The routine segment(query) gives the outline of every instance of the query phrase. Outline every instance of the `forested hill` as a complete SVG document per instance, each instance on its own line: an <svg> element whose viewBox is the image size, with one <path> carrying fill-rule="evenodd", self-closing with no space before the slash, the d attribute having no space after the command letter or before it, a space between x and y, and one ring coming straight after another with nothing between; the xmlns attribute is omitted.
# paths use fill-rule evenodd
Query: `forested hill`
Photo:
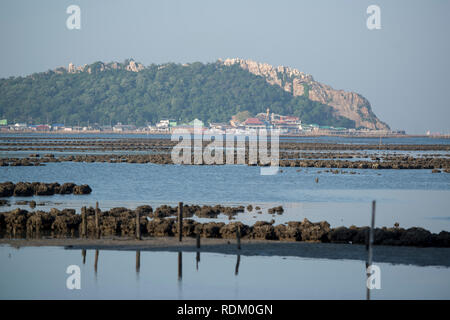
<svg viewBox="0 0 450 320"><path fill-rule="evenodd" d="M267 109L279 114L299 116L303 122L351 128L355 126L355 122L336 114L332 107L309 99L304 96L294 96L278 86L268 83L264 77L250 73L237 65L225 65L219 62L205 64L201 63L152 65L145 68L131 60L121 63L96 63L77 68L70 64L69 69L61 68L24 77L14 77L0 80L0 118L6 118L9 122L62 123L69 125L92 123L106 124L120 122L130 124L144 125L149 122L154 123L165 117L187 121L197 118L207 122L228 122L231 116L241 111L248 111L254 115Z"/></svg>

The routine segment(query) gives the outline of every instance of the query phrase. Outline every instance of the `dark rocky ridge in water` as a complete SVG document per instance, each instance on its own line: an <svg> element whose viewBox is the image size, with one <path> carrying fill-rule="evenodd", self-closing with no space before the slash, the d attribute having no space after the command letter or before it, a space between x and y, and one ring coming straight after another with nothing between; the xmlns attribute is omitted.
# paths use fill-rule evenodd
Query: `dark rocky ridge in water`
<svg viewBox="0 0 450 320"><path fill-rule="evenodd" d="M291 142L279 142L280 156L280 166L299 167L372 169L442 169L446 172L450 172L450 159L447 154L450 150L450 145L444 144L427 144L423 145L413 144L367 144L333 143ZM0 151L53 151L70 153L69 155L57 156L51 153L34 153L22 158L6 157L0 158L0 166L37 166L55 162L81 162L136 163L173 164L171 152L178 142L165 139L132 138L108 139L86 139L73 137L62 139L55 137L38 138L10 137L0 137ZM380 155L389 151L443 151L438 154L426 154L421 157L394 154ZM245 163L251 165L265 165L260 163L253 164L248 161L250 151L255 147L246 140L243 145L245 156ZM208 141L194 142L202 145L202 152L212 142ZM112 154L88 154L99 151L105 153L112 151L117 152ZM363 153L360 151L374 151L381 154L373 154ZM142 154L127 154L127 151L142 152ZM237 163L236 149L233 163ZM191 164L195 163L191 152ZM270 151L271 145L268 141L267 147ZM222 163L226 163L225 154ZM191 140L191 146L195 143Z"/></svg>
<svg viewBox="0 0 450 320"><path fill-rule="evenodd" d="M200 223L191 219L183 219L183 236L194 237L198 234L202 237L211 238L235 239L237 227L243 239L253 239L342 243L365 244L367 240L369 227L348 227L330 228L330 223L323 221L314 223L306 219L302 221L292 221L285 224L275 225L269 222L259 221L251 226L238 222L225 223L219 222ZM80 237L82 226L82 217L72 209L57 210L29 212L21 209L16 209L12 211L0 213L0 236L5 237L30 237L49 236L57 238L62 237ZM176 219L169 217L174 215L174 208L167 206L161 206L154 211L151 206L141 206L133 210L122 208L114 208L108 211L98 211L100 235L104 237L113 236L134 237L136 232L136 217L139 212L139 225L142 237L151 237L174 236L178 233ZM450 247L450 232L443 231L438 234L434 234L425 229L416 227L406 229L398 227L390 228L376 228L374 235L374 245L414 246L429 247ZM212 207L206 206L184 205L183 212L185 217L206 214L214 215L218 212L232 214L244 209L240 207L235 208L219 206ZM88 238L96 236L95 217L95 208L86 208Z"/></svg>
<svg viewBox="0 0 450 320"><path fill-rule="evenodd" d="M441 169L445 172L450 173L450 158L437 158L433 157L419 158L401 156L391 157L382 161L364 160L355 160L315 159L285 159L281 158L279 162L279 167L304 167L327 168L371 169ZM92 163L96 162L111 163L122 163L145 164L149 163L158 164L173 164L171 154L165 153L159 154L150 154L130 155L110 154L96 155L92 154L80 155L72 155L56 157L49 157L39 158L35 157L19 158L4 158L0 159L0 166L38 166L54 162L79 162ZM245 155L245 164L253 166L265 166L269 165L259 162L250 164L248 152ZM207 165L205 162L196 164L194 154L191 152L191 162L186 165ZM233 163L238 163L237 159L237 155L235 152ZM226 165L226 157L224 154L222 163Z"/></svg>
<svg viewBox="0 0 450 320"><path fill-rule="evenodd" d="M73 183L65 183L61 185L59 183L27 182L19 182L15 184L11 182L0 183L0 197L23 196L30 196L37 195L41 196L45 195L64 194L73 194L77 195L90 194L93 190L87 185L77 185Z"/></svg>

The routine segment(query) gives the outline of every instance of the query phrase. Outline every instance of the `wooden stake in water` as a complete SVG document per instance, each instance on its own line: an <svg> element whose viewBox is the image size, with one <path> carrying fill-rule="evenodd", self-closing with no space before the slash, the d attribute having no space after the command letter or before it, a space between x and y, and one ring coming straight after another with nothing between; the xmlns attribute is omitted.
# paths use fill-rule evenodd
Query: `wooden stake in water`
<svg viewBox="0 0 450 320"><path fill-rule="evenodd" d="M87 237L87 220L86 211L86 207L82 207L81 211L82 221L82 237L85 238Z"/></svg>
<svg viewBox="0 0 450 320"><path fill-rule="evenodd" d="M240 250L241 248L241 239L240 239L241 237L240 226L237 226L236 231L237 245L237 249Z"/></svg>
<svg viewBox="0 0 450 320"><path fill-rule="evenodd" d="M135 210L137 211L136 214L136 238L137 240L141 240L141 236L140 223L140 216L139 211Z"/></svg>
<svg viewBox="0 0 450 320"><path fill-rule="evenodd" d="M374 232L375 216L376 202L375 199L372 203L372 209L371 224L369 233L368 252L368 256L366 266L366 272L368 278L371 274L367 273L367 268L371 266L372 264L373 250ZM370 300L370 290L367 286L366 296L367 300Z"/></svg>
<svg viewBox="0 0 450 320"><path fill-rule="evenodd" d="M183 203L181 202L179 202L178 207L178 230L179 240L181 243L182 239L182 229L183 211Z"/></svg>
<svg viewBox="0 0 450 320"><path fill-rule="evenodd" d="M96 202L95 217L95 226L96 238L98 239L100 238L100 234L99 219L100 209L99 211L99 206L98 202Z"/></svg>

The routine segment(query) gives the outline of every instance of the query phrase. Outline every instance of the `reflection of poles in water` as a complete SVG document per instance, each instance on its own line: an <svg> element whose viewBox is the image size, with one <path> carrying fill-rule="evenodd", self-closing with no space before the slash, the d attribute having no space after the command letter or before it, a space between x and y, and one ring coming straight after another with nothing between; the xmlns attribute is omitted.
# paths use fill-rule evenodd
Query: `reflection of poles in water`
<svg viewBox="0 0 450 320"><path fill-rule="evenodd" d="M85 264L86 262L86 249L82 249L82 256L83 260L82 258L82 263Z"/></svg>
<svg viewBox="0 0 450 320"><path fill-rule="evenodd" d="M140 250L137 250L136 253L136 272L139 273L140 271Z"/></svg>
<svg viewBox="0 0 450 320"><path fill-rule="evenodd" d="M240 254L238 254L237 257L236 265L235 270L235 275L238 275L239 271L240 259Z"/></svg>
<svg viewBox="0 0 450 320"><path fill-rule="evenodd" d="M95 253L95 257L94 268L95 273L97 273L98 268L98 264L99 250L97 249Z"/></svg>
<svg viewBox="0 0 450 320"><path fill-rule="evenodd" d="M201 246L200 241L200 232L197 232L196 237L196 248L199 249L200 249ZM198 270L198 265L200 261L200 253L201 252L197 251L196 258L196 270Z"/></svg>
<svg viewBox="0 0 450 320"><path fill-rule="evenodd" d="M366 291L366 299L370 301L370 289L368 285L367 281L371 274L369 273L368 272L368 268L373 265L372 264L372 259L373 253L372 249L374 238L374 231L375 215L375 211L376 203L374 200L372 203L372 209L371 224L368 237L367 245L366 247L368 252L368 256L366 264L366 276L367 274L366 286L367 290Z"/></svg>
<svg viewBox="0 0 450 320"><path fill-rule="evenodd" d="M198 270L198 265L200 261L200 252L197 252L196 257L196 270Z"/></svg>
<svg viewBox="0 0 450 320"><path fill-rule="evenodd" d="M178 280L181 280L182 278L182 252L180 252L182 251L178 252Z"/></svg>
<svg viewBox="0 0 450 320"><path fill-rule="evenodd" d="M178 300L184 299L183 298L183 293L182 270L182 251L178 252L178 279L177 283L178 291Z"/></svg>

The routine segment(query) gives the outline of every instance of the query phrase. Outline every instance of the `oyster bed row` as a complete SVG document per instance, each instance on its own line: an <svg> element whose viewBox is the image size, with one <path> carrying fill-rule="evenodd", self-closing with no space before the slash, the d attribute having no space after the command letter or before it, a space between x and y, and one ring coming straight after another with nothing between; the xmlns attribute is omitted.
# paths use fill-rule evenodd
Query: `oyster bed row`
<svg viewBox="0 0 450 320"><path fill-rule="evenodd" d="M179 142L165 139L131 138L122 139L112 138L108 139L100 138L96 139L92 138L62 138L50 137L46 138L40 137L0 137L0 148L5 147L9 148L13 147L24 148L23 150L33 150L25 148L42 147L84 147L111 148L119 150L136 150L167 149L176 146ZM450 151L450 144L364 144L330 143L304 142L287 142L279 141L279 150L376 150L422 151L429 150L435 150ZM201 145L205 147L211 143L210 141L202 141ZM247 150L250 144L247 140L244 144ZM268 147L272 146L268 137ZM201 143L195 141L196 145Z"/></svg>
<svg viewBox="0 0 450 320"><path fill-rule="evenodd" d="M450 158L423 157L419 158L404 156L386 158L384 161L376 160L346 160L324 159L281 159L278 166L285 167L305 167L328 168L378 169L443 169L444 172L450 173ZM114 163L132 163L145 164L149 163L158 164L174 164L172 160L171 154L142 154L138 155L108 154L87 154L85 155L71 155L55 157L54 155L43 157L9 158L4 158L0 159L0 166L34 166L45 165L45 163L72 162L82 162L91 163L95 162ZM258 161L255 162L249 161L248 153L243 164L258 166L266 166L270 164ZM209 165L203 161L197 162L194 154L191 154L191 161L187 163L181 163L187 165ZM227 164L225 154L220 162L223 164ZM233 163L240 163L236 153ZM217 161L211 164L218 165Z"/></svg>
<svg viewBox="0 0 450 320"><path fill-rule="evenodd" d="M199 217L212 217L222 213L231 216L243 211L244 207L209 206L183 205L183 215L182 232L184 236L191 237L199 236L207 238L213 238L236 239L236 232L240 233L242 239L249 239L343 243L363 244L367 243L369 227L355 227L357 226L331 228L327 221L313 222L306 219L302 221L292 221L285 224L274 225L274 222L259 221L252 225L246 225L240 222L210 222L202 223L189 218L195 215ZM139 225L140 234L145 237L169 237L178 235L178 224L177 219L172 217L177 213L177 208L164 205L155 210L150 206L146 205L138 207L134 210L123 208L114 208L107 211L91 208L83 208L87 230L87 237L106 237L111 236L134 237ZM83 215L77 214L74 209L66 209L60 210L53 208L49 212L39 211L30 212L26 210L20 209L0 213L0 236L22 238L47 236L54 237L81 237L83 227ZM374 229L374 245L389 245L435 247L450 247L450 233L445 231L436 234L422 228L416 227L405 229L397 225L391 228L384 227Z"/></svg>
<svg viewBox="0 0 450 320"><path fill-rule="evenodd" d="M44 195L67 194L72 194L79 195L90 194L92 190L89 185L77 185L74 183L69 182L61 185L56 182L52 183L34 182L19 182L15 184L12 182L4 182L0 184L0 197L22 196L31 196L36 195L40 196Z"/></svg>

